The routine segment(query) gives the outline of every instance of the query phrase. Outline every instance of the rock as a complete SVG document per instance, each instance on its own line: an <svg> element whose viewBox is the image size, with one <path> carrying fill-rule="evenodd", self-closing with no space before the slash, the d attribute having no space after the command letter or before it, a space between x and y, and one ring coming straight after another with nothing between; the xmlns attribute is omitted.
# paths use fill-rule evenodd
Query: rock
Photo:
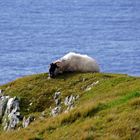
<svg viewBox="0 0 140 140"><path fill-rule="evenodd" d="M26 120L26 117L23 118L23 124L22 122L23 128L24 128L28 127L30 123L34 121L35 120L34 116L29 116Z"/></svg>
<svg viewBox="0 0 140 140"><path fill-rule="evenodd" d="M3 90L1 88L0 91L0 97L3 93Z"/></svg>
<svg viewBox="0 0 140 140"><path fill-rule="evenodd" d="M53 110L52 108L51 114L53 117L58 116L56 115L60 114L61 110L61 108L62 107L59 106L55 107Z"/></svg>
<svg viewBox="0 0 140 140"><path fill-rule="evenodd" d="M0 121L1 121L5 112L8 100L8 97L7 96L4 96L0 97Z"/></svg>
<svg viewBox="0 0 140 140"><path fill-rule="evenodd" d="M11 97L8 101L6 111L6 113L9 113L13 111L16 112L20 110L19 105L19 99L16 97L12 98Z"/></svg>
<svg viewBox="0 0 140 140"><path fill-rule="evenodd" d="M40 116L39 118L42 120L45 119L46 115L46 113L47 112L43 111Z"/></svg>
<svg viewBox="0 0 140 140"><path fill-rule="evenodd" d="M61 93L59 92L55 92L54 97L55 102L56 106L59 106L61 103L61 98L60 97Z"/></svg>
<svg viewBox="0 0 140 140"><path fill-rule="evenodd" d="M82 82L85 82L87 80L84 78L83 77Z"/></svg>
<svg viewBox="0 0 140 140"><path fill-rule="evenodd" d="M78 100L80 96L78 94L75 98L75 100Z"/></svg>
<svg viewBox="0 0 140 140"><path fill-rule="evenodd" d="M0 89L0 98L4 96L4 90Z"/></svg>
<svg viewBox="0 0 140 140"><path fill-rule="evenodd" d="M73 105L75 100L75 97L72 95L68 96L65 98L64 104L67 106L72 105Z"/></svg>
<svg viewBox="0 0 140 140"><path fill-rule="evenodd" d="M87 91L91 90L93 86L97 85L99 82L100 81L95 81L97 82L93 82L90 86L89 84L85 90L86 91Z"/></svg>
<svg viewBox="0 0 140 140"><path fill-rule="evenodd" d="M92 86L99 84L98 83L100 82L98 81L94 82L93 81Z"/></svg>
<svg viewBox="0 0 140 140"><path fill-rule="evenodd" d="M16 97L12 98L9 98L7 102L7 106L3 117L3 121L2 125L5 131L6 130L10 130L15 129L20 120L21 117L19 116L21 116L19 110L20 112L19 103L19 99ZM3 98L5 98L4 96Z"/></svg>
<svg viewBox="0 0 140 140"><path fill-rule="evenodd" d="M61 92L55 92L54 96L54 100L58 98L59 98L59 97L61 94Z"/></svg>
<svg viewBox="0 0 140 140"><path fill-rule="evenodd" d="M65 99L64 103L67 107L67 111L71 110L72 108L73 110L74 104L74 103L76 99L73 95L69 95L71 96L67 96Z"/></svg>
<svg viewBox="0 0 140 140"><path fill-rule="evenodd" d="M41 114L39 118L42 120L45 119L46 115L47 115L46 111L42 111L44 112L41 112Z"/></svg>
<svg viewBox="0 0 140 140"><path fill-rule="evenodd" d="M56 106L59 106L61 103L61 97L60 99L56 99L55 102Z"/></svg>
<svg viewBox="0 0 140 140"><path fill-rule="evenodd" d="M46 79L50 80L52 78L49 77Z"/></svg>
<svg viewBox="0 0 140 140"><path fill-rule="evenodd" d="M92 87L87 87L85 91L88 91L92 89Z"/></svg>
<svg viewBox="0 0 140 140"><path fill-rule="evenodd" d="M44 110L41 114L42 117L45 117L46 116L46 112Z"/></svg>
<svg viewBox="0 0 140 140"><path fill-rule="evenodd" d="M56 107L51 110L51 116L55 117L56 116L59 114L60 114L61 110L61 97L60 99L61 92L55 92L54 97L53 96L55 103Z"/></svg>
<svg viewBox="0 0 140 140"><path fill-rule="evenodd" d="M16 97L11 98L8 96L4 96L1 91L0 89L0 121L2 121L2 125L4 130L7 131L16 129L20 121L23 120L23 125L23 127L27 127L34 119L34 117L30 116L26 119L24 116L24 120L23 117L20 113L20 106L19 108L20 100ZM32 105L32 104L33 103L29 104Z"/></svg>
<svg viewBox="0 0 140 140"><path fill-rule="evenodd" d="M34 104L32 102L28 105L32 106Z"/></svg>
<svg viewBox="0 0 140 140"><path fill-rule="evenodd" d="M55 117L56 116L62 112L61 109L61 98L60 97L61 93L59 92L55 92L54 97L53 96L56 106L56 107L51 110L51 116ZM73 109L74 105L74 103L79 97L79 95L75 96L71 95L69 96L67 96L64 101L65 106L67 106L67 108L65 112L67 112L72 109Z"/></svg>
<svg viewBox="0 0 140 140"><path fill-rule="evenodd" d="M18 117L19 115L20 114L13 111L8 115L9 122L6 123L9 123L8 126L7 130L15 129L20 120L19 119Z"/></svg>

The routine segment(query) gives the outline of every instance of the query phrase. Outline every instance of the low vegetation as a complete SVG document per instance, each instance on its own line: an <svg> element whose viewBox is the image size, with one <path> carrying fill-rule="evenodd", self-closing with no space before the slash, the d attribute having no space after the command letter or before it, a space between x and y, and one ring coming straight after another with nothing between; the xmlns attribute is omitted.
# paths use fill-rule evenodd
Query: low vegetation
<svg viewBox="0 0 140 140"><path fill-rule="evenodd" d="M99 73L95 74L91 73L67 73L62 75L61 75L54 79L48 79L48 74L40 74L24 77L2 86L0 88L4 90L5 94L12 96L19 96L21 103L21 112L26 116L30 115L34 115L36 119L29 127L23 129L17 130L10 132L3 132L1 129L0 136L0 140L55 140L119 140L140 140L140 78L136 77L132 77L127 75L117 74L109 74ZM60 91L61 93L62 100L69 95L79 95L79 99L76 101L74 109L67 113L62 113L55 117L51 117L50 114L51 109L56 105L53 100L53 96L56 91ZM46 112L46 115L44 119L40 118L42 110Z"/></svg>

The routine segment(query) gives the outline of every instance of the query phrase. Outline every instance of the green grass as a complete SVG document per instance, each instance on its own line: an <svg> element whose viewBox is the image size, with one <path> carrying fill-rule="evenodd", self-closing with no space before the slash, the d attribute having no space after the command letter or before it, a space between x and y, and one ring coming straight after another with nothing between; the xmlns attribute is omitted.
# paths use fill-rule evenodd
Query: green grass
<svg viewBox="0 0 140 140"><path fill-rule="evenodd" d="M55 140L70 140L68 139L77 140L90 140L94 139L101 140L139 140L140 138L140 97L140 78L136 77L132 77L127 75L117 74L111 74L99 73L95 74L91 73L68 73L61 75L54 79L48 79L48 74L41 74L33 75L21 78L14 81L6 84L0 87L0 88L4 90L7 95L14 96L18 96L21 101L21 113L27 116L31 114L35 115L36 121L31 124L28 128L17 131L11 132L1 132L0 139L27 140L42 140L46 139ZM50 117L50 107L54 107L55 105L53 100L53 96L56 91L60 91L61 93L62 101L68 95L80 95L80 98L76 101L74 109L68 113L63 113L54 118ZM44 120L40 120L39 117L42 111L48 112ZM86 90L92 83L98 81L100 82L91 88L91 90L87 91ZM33 103L31 107L29 103Z"/></svg>

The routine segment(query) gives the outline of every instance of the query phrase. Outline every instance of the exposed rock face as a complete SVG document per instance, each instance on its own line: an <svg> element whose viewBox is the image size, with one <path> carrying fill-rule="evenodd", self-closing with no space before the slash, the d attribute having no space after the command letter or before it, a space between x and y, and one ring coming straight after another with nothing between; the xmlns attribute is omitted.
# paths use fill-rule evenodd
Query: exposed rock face
<svg viewBox="0 0 140 140"><path fill-rule="evenodd" d="M56 104L55 109L54 107L51 111L51 116L55 117L56 116L62 112L61 106L62 104L60 96L62 94L59 92L55 92L54 96L55 106ZM67 96L64 101L64 105L68 108L63 112L68 112L72 109L74 108L74 104L75 102L79 97L79 95L75 96L73 95L69 95L71 96Z"/></svg>
<svg viewBox="0 0 140 140"><path fill-rule="evenodd" d="M20 113L20 100L16 97L11 98L8 96L4 96L4 94L2 90L0 90L0 121L2 124L4 130L7 131L16 129L19 123L19 122L23 120L23 127L26 127L34 120L32 116L31 118L31 116L26 119L23 119L23 117Z"/></svg>
<svg viewBox="0 0 140 140"><path fill-rule="evenodd" d="M2 121L3 116L5 112L7 104L9 97L10 96L1 96L0 99L0 121Z"/></svg>
<svg viewBox="0 0 140 140"><path fill-rule="evenodd" d="M55 102L56 106L59 106L61 103L61 98L60 97L61 93L59 92L55 92L54 97Z"/></svg>
<svg viewBox="0 0 140 140"><path fill-rule="evenodd" d="M0 121L2 124L4 130L6 131L13 130L17 128L19 128L19 123L21 124L22 122L22 127L25 128L29 126L31 122L35 120L33 116L29 116L28 118L22 116L20 112L20 101L17 97L13 97L7 96L4 95L2 90L0 90ZM51 116L55 117L56 116L62 112L62 103L64 103L64 105L68 108L63 112L67 112L73 109L75 101L80 97L78 96L70 95L65 98L64 102L61 102L61 93L59 92L55 92L54 97L55 106L51 111ZM42 116L44 117L44 112Z"/></svg>
<svg viewBox="0 0 140 140"><path fill-rule="evenodd" d="M26 117L23 118L23 123L22 124L24 128L28 127L31 122L34 121L34 117L33 116L29 116L26 120Z"/></svg>
<svg viewBox="0 0 140 140"><path fill-rule="evenodd" d="M4 91L1 89L0 90L0 96L2 96Z"/></svg>
<svg viewBox="0 0 140 140"><path fill-rule="evenodd" d="M7 104L6 109L4 114L2 123L4 130L10 130L15 129L19 122L21 117L20 112L19 101L20 100L16 97L12 98L9 98Z"/></svg>
<svg viewBox="0 0 140 140"><path fill-rule="evenodd" d="M68 96L65 98L64 104L67 106L67 110L71 110L74 106L75 97L72 95Z"/></svg>
<svg viewBox="0 0 140 140"><path fill-rule="evenodd" d="M67 105L67 108L65 112L67 112L74 108L74 105L75 101L80 97L78 95L76 96L71 95L66 97L64 103L66 107Z"/></svg>
<svg viewBox="0 0 140 140"><path fill-rule="evenodd" d="M61 110L61 98L60 97L61 93L59 92L55 92L54 97L53 96L55 103L56 107L52 109L51 114L53 117L58 116L56 115L60 114Z"/></svg>
<svg viewBox="0 0 140 140"><path fill-rule="evenodd" d="M85 91L89 91L93 88L92 87L96 86L99 82L100 81L95 81L97 82L93 82L90 86L89 84L85 90Z"/></svg>
<svg viewBox="0 0 140 140"><path fill-rule="evenodd" d="M58 113L59 115L61 111L61 107L60 106L56 106L58 107L53 108L51 112L52 116L54 117L58 115Z"/></svg>

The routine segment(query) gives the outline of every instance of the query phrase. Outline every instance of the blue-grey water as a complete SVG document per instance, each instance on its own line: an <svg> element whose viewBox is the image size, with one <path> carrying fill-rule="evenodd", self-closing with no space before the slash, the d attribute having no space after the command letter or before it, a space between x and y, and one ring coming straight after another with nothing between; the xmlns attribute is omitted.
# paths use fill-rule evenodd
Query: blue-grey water
<svg viewBox="0 0 140 140"><path fill-rule="evenodd" d="M100 65L102 72L123 73L140 76L140 0L0 0L0 84L8 82L22 76L42 72L47 72L48 70L49 63L58 58L71 51L87 54L97 59L97 60Z"/></svg>

